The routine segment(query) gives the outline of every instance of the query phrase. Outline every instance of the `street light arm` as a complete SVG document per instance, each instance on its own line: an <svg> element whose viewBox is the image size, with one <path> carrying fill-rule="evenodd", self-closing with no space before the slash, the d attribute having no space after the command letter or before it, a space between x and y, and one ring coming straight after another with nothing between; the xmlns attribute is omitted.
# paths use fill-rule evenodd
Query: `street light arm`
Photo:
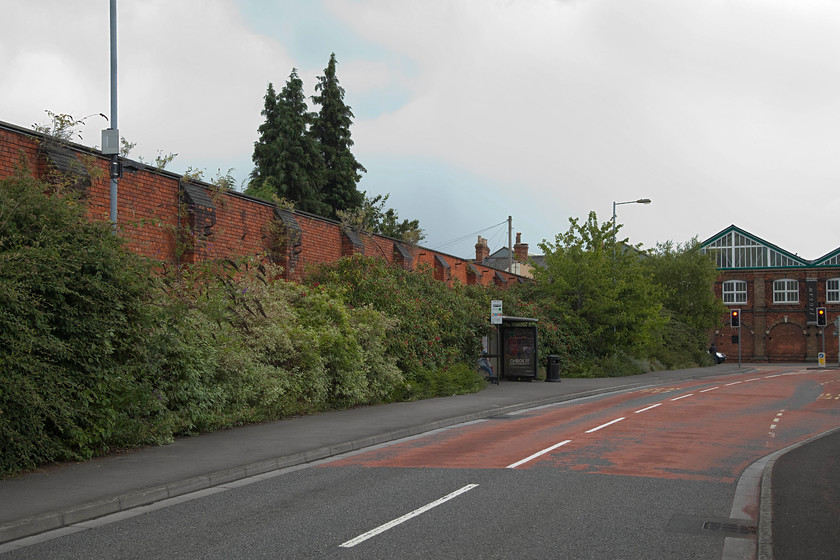
<svg viewBox="0 0 840 560"><path fill-rule="evenodd" d="M616 220L616 206L620 205L631 204L650 204L652 199L644 198L635 200L620 202L613 201L612 223L613 227L613 254L615 258L615 240L617 231Z"/></svg>
<svg viewBox="0 0 840 560"><path fill-rule="evenodd" d="M649 204L651 203L651 199L643 198L641 199L634 200L630 201L618 202L613 202L613 206L623 205L628 204Z"/></svg>

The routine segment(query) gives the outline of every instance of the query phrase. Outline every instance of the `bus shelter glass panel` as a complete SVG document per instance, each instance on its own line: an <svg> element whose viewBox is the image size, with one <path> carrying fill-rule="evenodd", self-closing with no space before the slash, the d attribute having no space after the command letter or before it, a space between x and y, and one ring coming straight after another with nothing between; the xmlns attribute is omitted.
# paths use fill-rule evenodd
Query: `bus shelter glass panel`
<svg viewBox="0 0 840 560"><path fill-rule="evenodd" d="M501 327L502 349L502 376L509 378L535 378L537 374L537 326L511 326L505 325Z"/></svg>

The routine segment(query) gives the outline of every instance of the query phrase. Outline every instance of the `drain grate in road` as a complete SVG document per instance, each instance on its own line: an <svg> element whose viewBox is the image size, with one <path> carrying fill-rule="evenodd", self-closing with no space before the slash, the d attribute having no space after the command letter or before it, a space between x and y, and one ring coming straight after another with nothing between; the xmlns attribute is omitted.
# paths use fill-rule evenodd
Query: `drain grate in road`
<svg viewBox="0 0 840 560"><path fill-rule="evenodd" d="M741 535L752 535L756 534L757 530L755 526L730 523L712 522L708 521L703 524L703 530Z"/></svg>
<svg viewBox="0 0 840 560"><path fill-rule="evenodd" d="M753 520L746 519L718 518L703 516L694 516L674 515L666 527L667 531L709 537L730 537L746 539L753 539L757 534L757 528Z"/></svg>

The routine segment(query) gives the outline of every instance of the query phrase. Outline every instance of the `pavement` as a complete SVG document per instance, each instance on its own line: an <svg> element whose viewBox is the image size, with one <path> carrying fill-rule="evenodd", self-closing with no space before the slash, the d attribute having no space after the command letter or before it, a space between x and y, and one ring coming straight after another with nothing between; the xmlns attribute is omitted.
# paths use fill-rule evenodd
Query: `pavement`
<svg viewBox="0 0 840 560"><path fill-rule="evenodd" d="M772 498L772 516L771 535L764 535L765 539L772 541L772 558L780 559L801 558L811 560L835 560L840 557L840 458L840 428L790 449L775 460L775 465L769 464L765 476L771 478Z"/></svg>
<svg viewBox="0 0 840 560"><path fill-rule="evenodd" d="M588 379L563 379L560 383L503 381L472 394L357 408L255 425L179 439L170 445L143 448L83 462L52 465L0 483L0 553L23 546L43 532L70 528L80 523L256 476L454 425L544 405L590 396L749 371L749 365L739 369L736 363L712 367L658 372L629 377ZM778 558L840 558L840 468L840 430L771 455L763 470L761 520L758 539L760 560L773 559L773 550L780 550ZM802 555L802 541L814 543L815 554ZM820 549L830 555L820 557Z"/></svg>

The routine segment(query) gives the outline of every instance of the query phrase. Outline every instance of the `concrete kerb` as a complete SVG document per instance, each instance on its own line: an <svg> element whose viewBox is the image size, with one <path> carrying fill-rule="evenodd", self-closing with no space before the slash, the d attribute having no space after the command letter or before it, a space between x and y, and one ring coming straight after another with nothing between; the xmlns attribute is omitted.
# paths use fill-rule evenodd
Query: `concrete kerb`
<svg viewBox="0 0 840 560"><path fill-rule="evenodd" d="M499 406L488 410L431 422L417 426L366 437L344 443L262 461L174 482L161 487L149 488L78 506L71 509L20 520L0 526L0 544L75 525L101 517L156 503L160 501L220 486L244 479L321 460L373 446L383 444L464 423L539 407L604 394L626 392L646 385L633 383L617 387L610 387L551 397L505 406ZM707 376L692 376L685 379L703 378ZM654 386L665 383L647 384Z"/></svg>

